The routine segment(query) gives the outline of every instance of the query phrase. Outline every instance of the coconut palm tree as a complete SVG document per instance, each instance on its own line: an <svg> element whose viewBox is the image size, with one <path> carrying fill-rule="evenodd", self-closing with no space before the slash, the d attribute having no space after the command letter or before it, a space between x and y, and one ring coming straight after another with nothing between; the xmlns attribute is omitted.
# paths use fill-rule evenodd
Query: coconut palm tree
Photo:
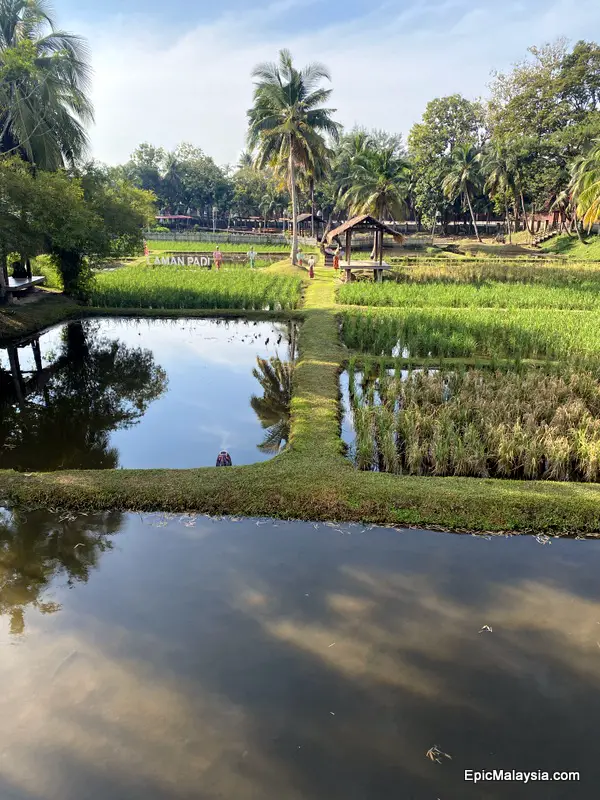
<svg viewBox="0 0 600 800"><path fill-rule="evenodd" d="M330 157L331 153L324 137L329 134L336 142L339 136L339 125L332 120L333 109L322 107L331 94L331 90L320 87L321 80L331 80L327 67L319 63L310 64L302 70L295 69L290 51L280 50L278 63L263 63L256 66L252 74L255 79L254 105L248 112L249 127L248 134L248 145L256 155L255 163L258 168L273 166L278 173L285 175L292 200L292 237L291 260L295 264L297 259L298 245L297 217L298 213L297 188L297 173L309 173L315 169L315 165Z"/></svg>
<svg viewBox="0 0 600 800"><path fill-rule="evenodd" d="M501 199L504 205L506 225L510 243L512 240L512 235L508 197L515 198L516 188L516 179L510 160L502 146L491 144L482 155L481 163L482 171L486 177L483 190L493 199Z"/></svg>
<svg viewBox="0 0 600 800"><path fill-rule="evenodd" d="M468 144L458 144L453 151L449 170L441 185L447 198L453 201L461 194L468 207L477 241L481 242L474 215L472 204L472 197L479 189L481 182L480 164L481 160L481 153L474 147Z"/></svg>
<svg viewBox="0 0 600 800"><path fill-rule="evenodd" d="M259 445L259 449L265 452L277 452L281 449L281 445L289 440L290 424L290 407L292 392L293 363L282 361L278 358L264 359L257 357L258 368L253 368L253 375L259 382L263 391L263 397L251 396L251 406L259 418L263 428L267 429L267 433L263 442Z"/></svg>
<svg viewBox="0 0 600 800"><path fill-rule="evenodd" d="M350 160L350 170L346 190L341 194L340 203L344 204L352 214L369 214L381 221L390 217L395 220L404 219L407 209L407 201L409 192L410 174L408 162L395 143L379 142L369 137L356 156ZM371 257L376 255L376 235Z"/></svg>
<svg viewBox="0 0 600 800"><path fill-rule="evenodd" d="M0 153L16 152L36 166L46 169L54 169L77 162L86 150L88 142L84 126L93 119L93 110L86 93L89 86L90 70L87 46L82 38L56 29L50 10L44 0L0 0Z"/></svg>
<svg viewBox="0 0 600 800"><path fill-rule="evenodd" d="M409 169L407 161L394 145L386 145L379 147L373 142L354 158L350 167L349 186L343 194L342 199L353 214L369 214L380 220L391 217L395 220L401 220L406 213L409 184Z"/></svg>
<svg viewBox="0 0 600 800"><path fill-rule="evenodd" d="M576 213L586 228L590 229L592 225L600 219L600 138L594 140L593 145L587 154L577 159L572 166L572 175L570 185Z"/></svg>

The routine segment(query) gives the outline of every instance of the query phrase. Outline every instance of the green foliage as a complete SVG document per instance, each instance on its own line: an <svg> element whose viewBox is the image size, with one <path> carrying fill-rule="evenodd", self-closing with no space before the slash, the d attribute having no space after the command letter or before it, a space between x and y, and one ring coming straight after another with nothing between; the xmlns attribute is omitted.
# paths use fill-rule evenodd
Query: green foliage
<svg viewBox="0 0 600 800"><path fill-rule="evenodd" d="M379 219L395 218L399 220L405 217L409 187L409 167L401 140L358 131L344 142L337 167L339 200L337 205L347 208L350 214L370 214Z"/></svg>
<svg viewBox="0 0 600 800"><path fill-rule="evenodd" d="M600 47L594 43L579 41L569 53L564 40L539 48L529 47L530 57L518 63L507 74L497 73L491 86L488 119L492 141L500 143L512 150L517 161L522 189L538 208L548 206L569 183L569 164L600 131L600 113L598 109L598 87L600 83Z"/></svg>
<svg viewBox="0 0 600 800"><path fill-rule="evenodd" d="M551 361L568 359L571 364L581 363L595 369L600 369L600 331L598 312L572 311L554 311L547 309L441 309L426 308L401 311L379 309L341 312L343 342L349 347L376 355L401 356L417 359L456 357L474 359L480 358L502 360L538 359Z"/></svg>
<svg viewBox="0 0 600 800"><path fill-rule="evenodd" d="M276 274L247 270L234 270L215 272L204 269L172 266L166 267L155 267L143 265L133 265L97 275L90 294L90 304L98 307L170 309L200 309L289 310L297 307L301 294L301 282L299 278L286 277Z"/></svg>
<svg viewBox="0 0 600 800"><path fill-rule="evenodd" d="M418 308L416 307L485 308L542 308L600 310L600 281L596 275L596 281L576 288L554 287L514 282L506 283L482 283L471 285L457 283L397 284L389 282L378 284L362 282L341 286L338 295L338 301L343 304Z"/></svg>
<svg viewBox="0 0 600 800"><path fill-rule="evenodd" d="M278 63L261 63L253 71L253 76L256 80L252 107L248 112L248 143L251 150L256 152L256 165L260 170L270 165L276 174L285 178L290 190L292 205L292 263L296 263L298 243L297 219L298 207L297 190L298 174L315 177L324 174L331 153L324 138L327 134L336 140L339 134L339 125L332 120L333 109L323 107L332 91L318 86L323 79L331 80L328 71L322 64L314 63L301 70L295 69L289 50L280 50Z"/></svg>
<svg viewBox="0 0 600 800"><path fill-rule="evenodd" d="M89 87L90 69L87 47L80 37L58 30L45 2L41 0L12 0L0 4L0 148L1 153L16 153L43 169L56 169L68 164L74 164L83 154L88 145L84 125L93 119L92 108L86 93Z"/></svg>
<svg viewBox="0 0 600 800"><path fill-rule="evenodd" d="M419 216L432 220L438 211L445 220L451 209L451 205L444 196L442 182L447 172L454 149L458 146L479 146L483 127L483 110L480 104L472 102L457 94L448 97L436 98L428 103L421 122L414 125L410 132L408 140L409 152L413 171L414 199L415 208Z"/></svg>

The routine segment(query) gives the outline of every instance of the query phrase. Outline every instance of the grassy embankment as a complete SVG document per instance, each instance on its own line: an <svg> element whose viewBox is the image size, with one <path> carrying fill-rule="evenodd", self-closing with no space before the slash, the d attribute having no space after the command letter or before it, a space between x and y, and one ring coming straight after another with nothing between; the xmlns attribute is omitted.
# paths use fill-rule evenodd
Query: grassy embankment
<svg viewBox="0 0 600 800"><path fill-rule="evenodd" d="M81 471L25 475L8 472L0 473L0 500L10 503L36 504L82 509L100 508L186 510L221 513L321 519L358 520L475 530L547 531L565 533L600 532L600 487L592 484L448 477L394 475L357 471L343 455L339 432L339 374L349 356L338 337L338 318L332 272L318 269L314 281L307 282L300 339L300 354L295 373L292 412L291 445L288 451L266 463L229 469ZM298 273L283 261L269 270L285 275Z"/></svg>

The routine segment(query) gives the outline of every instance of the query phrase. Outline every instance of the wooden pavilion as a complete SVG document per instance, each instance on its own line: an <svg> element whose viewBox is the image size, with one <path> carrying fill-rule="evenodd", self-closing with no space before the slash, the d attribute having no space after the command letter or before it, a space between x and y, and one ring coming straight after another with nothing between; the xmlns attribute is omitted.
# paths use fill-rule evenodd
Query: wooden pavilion
<svg viewBox="0 0 600 800"><path fill-rule="evenodd" d="M374 278L378 283L382 281L383 272L390 269L390 265L383 261L383 237L386 232L392 236L396 242L401 244L403 240L402 235L392 227L366 214L352 218L328 233L325 239L330 246L335 241L341 247L341 237L345 235L345 248L346 263L339 266L346 271L346 280L350 282L353 271L372 270ZM374 259L352 262L351 258L352 248L352 235L355 231L363 233L371 232L375 235Z"/></svg>

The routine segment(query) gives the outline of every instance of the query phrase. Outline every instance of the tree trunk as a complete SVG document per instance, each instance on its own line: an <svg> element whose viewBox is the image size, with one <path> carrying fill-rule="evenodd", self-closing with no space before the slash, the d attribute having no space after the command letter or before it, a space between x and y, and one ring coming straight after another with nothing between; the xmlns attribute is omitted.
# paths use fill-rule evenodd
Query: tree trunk
<svg viewBox="0 0 600 800"><path fill-rule="evenodd" d="M314 218L315 214L314 189L314 177L311 176L310 181L311 205L311 235L313 239L315 236L315 222Z"/></svg>
<svg viewBox="0 0 600 800"><path fill-rule="evenodd" d="M292 236L291 261L293 265L297 265L298 243L297 216L298 216L297 205L295 167L293 157L292 149L290 140L289 170L290 188L292 207Z"/></svg>
<svg viewBox="0 0 600 800"><path fill-rule="evenodd" d="M5 291L8 284L7 271L7 255L3 252L0 257L0 304L11 304L11 295Z"/></svg>
<svg viewBox="0 0 600 800"><path fill-rule="evenodd" d="M529 221L525 206L523 194L521 190L519 193L520 197L525 226L527 231L533 236L533 231L532 226L530 227Z"/></svg>
<svg viewBox="0 0 600 800"><path fill-rule="evenodd" d="M482 242L477 227L472 206L470 196L468 190L465 193L471 217L472 222L476 237L478 242Z"/></svg>
<svg viewBox="0 0 600 800"><path fill-rule="evenodd" d="M512 239L511 228L510 218L508 208L508 204L509 203L505 202L505 213L507 228L508 237L509 243L512 243Z"/></svg>

